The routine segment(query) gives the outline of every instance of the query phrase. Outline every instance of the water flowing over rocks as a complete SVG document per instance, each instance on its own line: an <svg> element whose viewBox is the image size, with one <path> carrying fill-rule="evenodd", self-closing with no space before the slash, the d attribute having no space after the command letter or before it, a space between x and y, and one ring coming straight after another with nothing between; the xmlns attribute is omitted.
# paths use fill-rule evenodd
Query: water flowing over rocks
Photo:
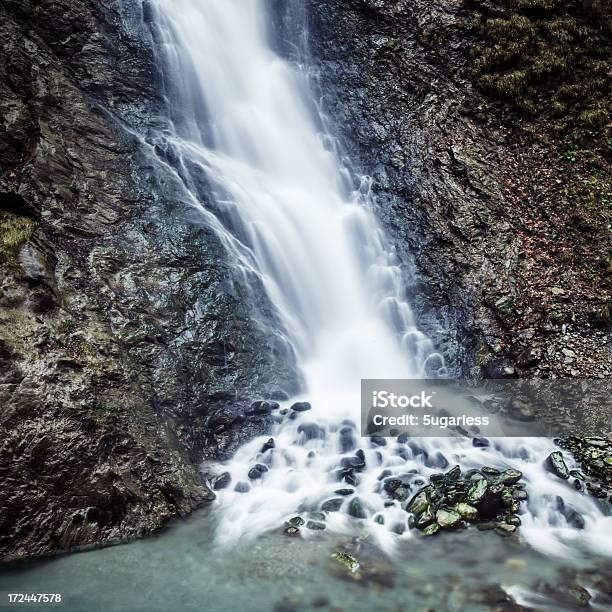
<svg viewBox="0 0 612 612"><path fill-rule="evenodd" d="M0 481L0 557L7 560L143 536L214 498L213 491L248 495L269 476L268 459L279 450L269 431L282 418L295 419L305 444L336 436L340 454L355 453L336 466L337 481L319 508L288 522L287 535L326 529L326 513L344 513L362 522L373 512L354 489L377 456L360 452L355 423L345 423L333 433L310 418L312 407L306 401L278 410L301 389L293 354L280 334L279 316L260 284L243 285L218 236L191 206L176 150L156 136L170 115L154 54L151 2L4 1L0 7L0 28L4 43L0 83L3 123L0 127L0 213L18 217L29 228L14 257L0 260ZM597 327L543 314L557 306L567 315L572 296L563 288L551 287L541 305L522 295L517 282L522 263L513 228L515 209L503 188L509 135L486 115L487 101L473 88L464 71L471 36L464 27L468 14L463 3L377 0L306 0L312 57L318 69L323 105L355 161L354 167L373 176L379 216L394 244L419 324L443 352L451 374L498 377L533 375L610 375L604 317ZM417 530L426 535L472 523L510 536L521 523L516 513L526 496L518 474L484 469L469 475L453 468L416 492L390 472L379 481L386 504L409 505ZM610 494L612 451L608 438L560 442L580 460L586 475L568 469L556 455L551 468L578 492L584 488L602 501ZM202 459L228 459L247 441L260 435L259 454L241 480L224 471L207 481L198 468ZM402 440L404 457L422 456L425 468L445 470L451 465L442 452L428 454L413 441ZM285 36L297 4L274 1L280 47L294 36ZM214 207L207 178L192 172L190 188L206 206ZM561 498L556 507L568 522L579 528L585 520ZM432 354L426 371L437 372L443 367L440 355ZM474 437L474 448L488 449L492 442ZM385 438L371 439L380 452L389 446ZM384 582L383 571L360 574ZM342 557L340 565L352 572L353 560Z"/></svg>

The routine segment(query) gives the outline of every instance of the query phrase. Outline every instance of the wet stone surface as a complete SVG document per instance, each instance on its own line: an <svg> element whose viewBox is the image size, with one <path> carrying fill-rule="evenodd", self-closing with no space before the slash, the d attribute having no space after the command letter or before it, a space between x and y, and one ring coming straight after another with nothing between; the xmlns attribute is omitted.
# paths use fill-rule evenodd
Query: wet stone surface
<svg viewBox="0 0 612 612"><path fill-rule="evenodd" d="M458 465L445 474L433 474L430 478L430 484L416 493L406 506L406 511L413 515L412 524L426 535L432 535L442 529L453 529L466 527L469 523L492 522L504 535L513 533L520 521L517 516L524 493L519 482L523 475L516 470L502 471L485 466L479 471L473 470L463 475Z"/></svg>

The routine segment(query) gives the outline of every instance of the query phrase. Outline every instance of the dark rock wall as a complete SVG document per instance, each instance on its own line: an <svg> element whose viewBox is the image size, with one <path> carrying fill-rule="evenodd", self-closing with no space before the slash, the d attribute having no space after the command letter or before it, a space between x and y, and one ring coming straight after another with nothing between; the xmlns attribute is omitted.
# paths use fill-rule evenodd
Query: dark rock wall
<svg viewBox="0 0 612 612"><path fill-rule="evenodd" d="M577 211L571 189L562 188L575 182L576 168L564 164L562 144L536 139L548 125L534 124L476 88L472 79L474 48L481 43L473 26L477 10L493 17L505 13L505 3L456 0L305 0L309 23L309 40L313 63L318 66L321 101L357 168L373 176L379 215L395 243L411 285L409 298L419 313L420 322L446 356L452 375L610 377L612 360L609 323L600 313L609 311L610 289L601 284L582 289L585 279L592 278L585 257L568 259L568 253L587 253L595 247L595 239L570 221ZM598 239L596 259L606 261L605 239Z"/></svg>
<svg viewBox="0 0 612 612"><path fill-rule="evenodd" d="M268 328L275 314L263 297L234 281L231 266L218 240L190 208L179 181L155 156L149 141L164 111L151 41L139 2L49 1L37 2L5 0L0 5L1 60L0 65L0 213L26 215L35 225L33 236L5 261L0 259L0 558L9 559L142 535L160 527L169 518L187 513L212 497L197 466L204 457L227 454L239 441L267 426L264 417L243 418L246 399L296 387L290 359Z"/></svg>

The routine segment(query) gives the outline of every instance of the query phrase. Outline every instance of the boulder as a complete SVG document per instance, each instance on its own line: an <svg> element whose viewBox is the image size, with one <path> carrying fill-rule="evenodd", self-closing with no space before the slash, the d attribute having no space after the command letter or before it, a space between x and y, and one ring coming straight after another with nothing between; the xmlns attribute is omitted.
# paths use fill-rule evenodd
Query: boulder
<svg viewBox="0 0 612 612"><path fill-rule="evenodd" d="M548 456L546 460L545 465L548 471L554 474L560 478L565 480L569 479L569 470L564 460L563 455L560 451L554 451Z"/></svg>
<svg viewBox="0 0 612 612"><path fill-rule="evenodd" d="M363 503L359 497L354 497L350 502L348 508L348 514L354 518L363 519L367 518L368 515Z"/></svg>
<svg viewBox="0 0 612 612"><path fill-rule="evenodd" d="M291 406L291 410L292 410L296 412L303 412L311 410L312 406L309 402L296 402Z"/></svg>
<svg viewBox="0 0 612 612"><path fill-rule="evenodd" d="M454 510L450 509L439 509L436 514L436 522L440 527L445 529L454 527L458 526L461 520L460 514Z"/></svg>

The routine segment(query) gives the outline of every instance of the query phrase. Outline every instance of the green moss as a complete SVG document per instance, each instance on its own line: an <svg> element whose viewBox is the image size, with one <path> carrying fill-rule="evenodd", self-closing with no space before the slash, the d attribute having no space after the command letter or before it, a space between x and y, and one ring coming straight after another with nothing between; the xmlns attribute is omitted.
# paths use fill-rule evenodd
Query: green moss
<svg viewBox="0 0 612 612"><path fill-rule="evenodd" d="M13 261L17 253L20 246L30 238L37 224L31 218L0 210L0 264L9 263Z"/></svg>
<svg viewBox="0 0 612 612"><path fill-rule="evenodd" d="M481 42L475 46L472 74L476 84L489 94L509 101L516 109L530 116L549 118L557 135L570 135L577 142L604 141L610 124L611 100L609 69L612 59L612 46L610 38L610 22L612 14L610 3L602 0L502 0L509 14L499 18L489 18L477 13L473 28Z"/></svg>

